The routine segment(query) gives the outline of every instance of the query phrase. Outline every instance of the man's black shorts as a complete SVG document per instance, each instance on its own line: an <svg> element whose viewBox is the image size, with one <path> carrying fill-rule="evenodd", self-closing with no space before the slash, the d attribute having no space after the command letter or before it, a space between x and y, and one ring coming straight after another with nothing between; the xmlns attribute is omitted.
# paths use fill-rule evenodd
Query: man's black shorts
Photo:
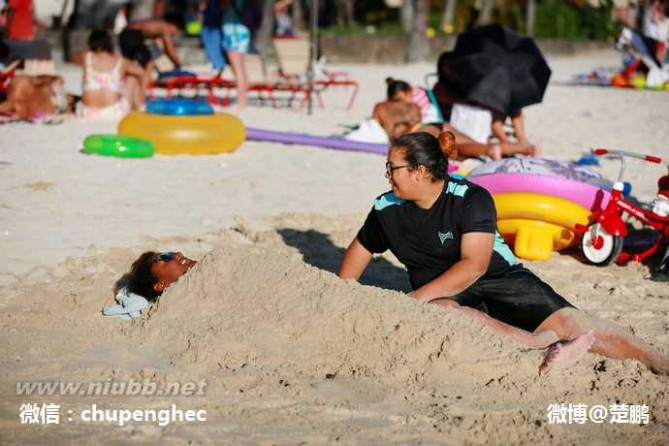
<svg viewBox="0 0 669 446"><path fill-rule="evenodd" d="M532 332L547 318L556 311L566 307L574 307L568 301L558 294L547 284L542 281L530 271L521 265L512 266L505 274L499 276L481 278L466 290L450 298L457 301L460 305L472 307L482 311L494 318L513 326Z"/></svg>
<svg viewBox="0 0 669 446"><path fill-rule="evenodd" d="M124 29L119 36L119 46L123 57L130 60L137 61L142 67L146 67L149 61L152 59L150 50L147 47L144 42L144 37L141 31L133 29Z"/></svg>

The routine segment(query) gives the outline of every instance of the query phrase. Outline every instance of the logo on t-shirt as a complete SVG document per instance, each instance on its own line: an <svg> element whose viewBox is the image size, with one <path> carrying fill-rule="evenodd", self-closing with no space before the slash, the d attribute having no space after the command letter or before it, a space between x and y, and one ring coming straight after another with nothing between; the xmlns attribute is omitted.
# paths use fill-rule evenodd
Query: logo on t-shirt
<svg viewBox="0 0 669 446"><path fill-rule="evenodd" d="M443 233L439 231L438 234L438 236L440 240L442 245L446 242L444 241L451 239L451 240L455 238L454 237L451 231L449 231L445 233Z"/></svg>

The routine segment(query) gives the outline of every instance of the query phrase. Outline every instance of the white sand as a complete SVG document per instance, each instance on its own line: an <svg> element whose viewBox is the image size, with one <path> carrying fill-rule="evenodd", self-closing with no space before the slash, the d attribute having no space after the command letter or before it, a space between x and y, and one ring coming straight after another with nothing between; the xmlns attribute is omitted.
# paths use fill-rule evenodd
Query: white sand
<svg viewBox="0 0 669 446"><path fill-rule="evenodd" d="M540 352L522 353L512 342L443 309L411 301L397 290L408 290L406 275L389 255L376 262L360 285L337 280L333 273L375 196L387 188L383 175L383 156L250 142L231 155L125 160L82 155L77 149L87 134L115 131L116 124L69 121L57 126L18 124L0 126L2 205L0 212L2 247L0 339L4 348L0 366L0 436L3 444L128 442L257 444L340 443L347 444L634 444L665 444L669 420L666 390L669 379L655 375L633 361L618 362L588 355L572 368L537 377ZM527 136L543 146L546 157L576 160L590 147L616 148L667 157L669 93L552 85L541 105L526 109ZM531 268L579 307L624 326L665 352L669 352L668 285L650 282L648 268L637 264L599 268L586 266L569 255L557 255L547 262L530 264ZM402 66L340 66L362 83L354 111L344 110L349 91L341 89L325 93L326 108L308 117L303 110L252 107L238 114L248 126L329 135L363 119L383 95L386 75L421 83L431 64ZM153 315L131 323L103 320L98 311L134 258L145 249L179 249L202 260L197 268L167 292ZM74 421L46 428L19 425L18 408L23 402L56 403L76 413L92 402L107 408L159 408L171 405L208 410L208 422L201 424L173 424L162 429L148 422L121 428ZM148 377L163 381L208 380L205 397L22 397L15 395L16 380L102 381ZM546 406L551 403L616 404L648 404L651 416L650 426L612 425L555 426L546 424ZM616 66L618 54L605 52L550 60L556 82L600 66ZM650 200L663 168L630 160L627 175L639 199ZM76 68L67 67L67 82L73 91L78 83ZM613 180L618 166L606 160L600 170Z"/></svg>

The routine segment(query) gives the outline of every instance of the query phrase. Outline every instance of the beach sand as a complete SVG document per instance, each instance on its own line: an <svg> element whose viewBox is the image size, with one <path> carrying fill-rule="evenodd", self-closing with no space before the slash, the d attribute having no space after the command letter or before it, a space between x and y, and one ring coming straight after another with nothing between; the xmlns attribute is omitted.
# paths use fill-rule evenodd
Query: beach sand
<svg viewBox="0 0 669 446"><path fill-rule="evenodd" d="M359 284L337 280L335 273L344 249L355 235L375 197L387 189L382 156L248 141L236 153L212 156L162 156L136 161L79 154L80 143L87 134L116 132L115 122L92 123L68 120L59 125L15 124L0 126L2 203L0 235L2 243L0 334L0 444L153 444L541 444L665 444L669 434L669 378L655 375L639 363L586 355L574 367L537 375L542 352L522 350L510 340L445 309L409 300L406 272L388 253L375 260ZM669 93L561 85L576 73L619 64L619 54L607 51L549 59L554 74L543 103L525 109L527 134L551 159L576 160L592 146L669 156ZM649 281L649 267L638 264L600 268L585 265L576 255L556 254L548 261L525 263L576 306L628 329L669 355L669 286ZM249 126L330 136L364 119L384 93L384 78L389 75L420 84L433 65L337 66L361 82L354 110L344 110L350 92L341 88L324 93L325 108L308 117L304 110L252 107L236 113ZM166 292L151 313L133 321L104 320L99 308L112 300L114 285L141 251L179 249L201 262ZM17 395L16 381L105 382L201 383L201 394L128 396ZM546 411L550 404L578 405L644 404L649 408L649 425L622 423L549 424ZM159 425L155 422L136 422L125 426L81 421L80 414L94 404L103 409L205 409L208 421ZM664 168L632 159L625 174L637 199L650 201ZM61 425L20 425L19 408L24 403L61 405ZM62 67L69 90L77 92L80 73L75 67ZM617 163L605 159L598 171L615 180Z"/></svg>

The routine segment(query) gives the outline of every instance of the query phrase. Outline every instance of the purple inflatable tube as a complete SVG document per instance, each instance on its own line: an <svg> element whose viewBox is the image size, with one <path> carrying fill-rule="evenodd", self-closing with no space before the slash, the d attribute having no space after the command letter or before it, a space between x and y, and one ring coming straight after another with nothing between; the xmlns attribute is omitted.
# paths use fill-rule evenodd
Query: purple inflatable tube
<svg viewBox="0 0 669 446"><path fill-rule="evenodd" d="M274 131L246 127L246 139L254 141L264 141L288 144L292 144L323 147L331 149L347 151L374 153L382 155L386 155L389 148L389 144L367 143L347 140L342 138L337 138L318 136L288 132Z"/></svg>

